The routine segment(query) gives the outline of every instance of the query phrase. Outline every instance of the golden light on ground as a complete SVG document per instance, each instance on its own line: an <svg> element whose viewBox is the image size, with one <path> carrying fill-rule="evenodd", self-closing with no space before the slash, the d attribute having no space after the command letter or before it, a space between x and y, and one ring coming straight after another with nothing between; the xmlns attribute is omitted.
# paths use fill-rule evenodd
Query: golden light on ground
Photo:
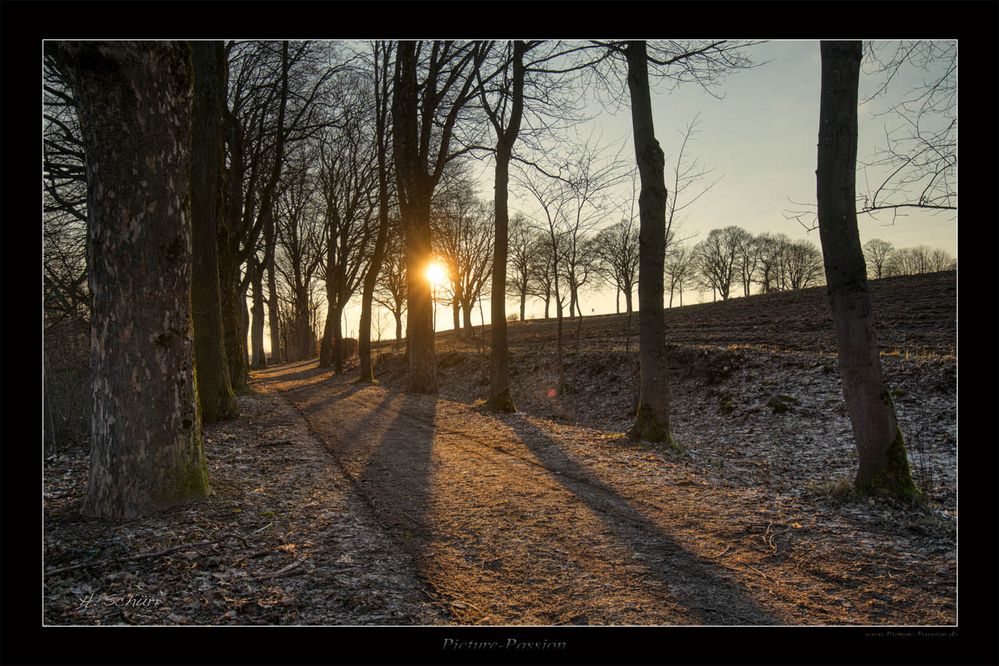
<svg viewBox="0 0 999 666"><path fill-rule="evenodd" d="M446 267L438 261L434 260L425 268L424 274L431 287L440 287L445 285L448 281L448 272Z"/></svg>

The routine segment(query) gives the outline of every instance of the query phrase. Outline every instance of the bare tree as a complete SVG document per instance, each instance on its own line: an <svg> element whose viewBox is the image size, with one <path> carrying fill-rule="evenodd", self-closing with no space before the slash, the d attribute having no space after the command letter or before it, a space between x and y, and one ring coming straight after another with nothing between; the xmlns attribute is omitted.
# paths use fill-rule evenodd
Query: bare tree
<svg viewBox="0 0 999 666"><path fill-rule="evenodd" d="M949 254L940 249L932 249L924 245L898 249L890 256L885 267L885 274L890 276L913 275L954 269L954 261Z"/></svg>
<svg viewBox="0 0 999 666"><path fill-rule="evenodd" d="M789 288L793 290L806 288L820 283L823 275L822 253L810 242L805 240L799 240L788 245L784 256L785 273Z"/></svg>
<svg viewBox="0 0 999 666"><path fill-rule="evenodd" d="M276 218L279 222L276 229L277 250L275 268L288 292L284 299L288 307L286 325L288 342L284 346L290 361L314 357L317 351L313 324L315 279L325 256L323 249L322 209L317 192L319 185L318 175L309 171L306 165L319 160L316 156L304 150L291 157L285 169L287 183L276 200Z"/></svg>
<svg viewBox="0 0 999 666"><path fill-rule="evenodd" d="M732 231L732 241L735 247L736 271L736 276L743 288L743 296L749 296L752 284L754 280L759 256L756 238L746 230L737 227L738 231Z"/></svg>
<svg viewBox="0 0 999 666"><path fill-rule="evenodd" d="M477 199L470 183L463 182L451 186L443 197L433 205L431 219L437 253L447 264L452 286L452 302L455 313L455 331L459 331L457 314L460 308L463 315L463 326L465 337L472 337L471 311L491 275L493 260L494 226L491 212Z"/></svg>
<svg viewBox="0 0 999 666"><path fill-rule="evenodd" d="M434 189L442 177L446 164L462 151L452 149L452 138L461 112L477 95L476 72L487 54L480 44L437 41L431 43L403 41L397 47L393 104L393 150L400 207L405 225L407 269L408 315L407 319L410 375L409 390L418 393L437 393L431 287L424 275L424 269L433 254L430 209Z"/></svg>
<svg viewBox="0 0 999 666"><path fill-rule="evenodd" d="M378 204L378 227L369 267L365 275L362 290L362 301L359 328L358 354L359 358L359 382L375 382L371 355L371 315L375 290L385 257L388 238L391 191L389 148L391 140L390 99L391 95L389 69L391 65L394 51L393 45L386 41L377 41L372 44L373 66L373 83ZM397 342L401 332L401 320L397 319ZM379 318L378 338L381 338L381 323Z"/></svg>
<svg viewBox="0 0 999 666"><path fill-rule="evenodd" d="M669 307L672 308L674 293L678 291L679 299L679 304L682 308L683 285L690 282L693 276L694 268L692 253L690 248L680 243L675 243L667 250L665 262L665 275L669 283Z"/></svg>
<svg viewBox="0 0 999 666"><path fill-rule="evenodd" d="M732 226L721 229L712 229L706 238L695 246L693 250L694 261L704 285L720 295L723 300L727 300L736 275L736 261L739 251L739 243L746 231L738 227Z"/></svg>
<svg viewBox="0 0 999 666"><path fill-rule="evenodd" d="M326 259L321 268L321 276L326 282L327 314L320 351L319 367L334 366L337 375L343 373L343 349L342 314L350 299L361 285L372 251L371 244L378 230L376 220L378 188L377 154L368 112L371 101L357 79L343 83L353 87L356 94L347 98L336 129L321 136L319 146L321 191L324 202L324 232Z"/></svg>
<svg viewBox="0 0 999 666"><path fill-rule="evenodd" d="M526 299L532 293L531 286L531 278L532 260L536 249L534 236L527 220L522 214L518 213L510 220L508 246L508 254L507 291L517 297L519 301L519 320L524 321L526 313Z"/></svg>
<svg viewBox="0 0 999 666"><path fill-rule="evenodd" d="M889 242L879 239L873 239L864 244L863 249L869 271L874 273L868 276L876 279L880 279L887 276L888 263L895 250L894 246Z"/></svg>
<svg viewBox="0 0 999 666"><path fill-rule="evenodd" d="M834 326L837 338L841 381L859 457L855 489L860 494L883 492L901 499L912 500L920 495L912 480L904 443L881 367L874 319L867 287L866 271L857 222L856 208L857 120L858 84L862 51L861 42L824 42L820 44L822 71L818 147L817 187L818 221Z"/></svg>
<svg viewBox="0 0 999 666"><path fill-rule="evenodd" d="M552 296L555 292L555 280L557 268L557 237L554 248L548 233L537 229L532 229L532 247L531 262L529 270L529 294L542 300L544 304L544 320L550 319L550 308Z"/></svg>
<svg viewBox="0 0 999 666"><path fill-rule="evenodd" d="M99 518L132 518L207 495L208 485L195 383L190 304L191 238L189 198L192 80L190 45L182 42L52 42L52 51L74 94L86 149L89 217L87 247L92 313L92 343L91 352L93 399L90 475L82 512Z"/></svg>
<svg viewBox="0 0 999 666"><path fill-rule="evenodd" d="M617 304L616 311L620 312L620 293L625 295L626 312L630 315L633 310L633 293L638 277L639 249L639 238L638 229L633 218L626 218L611 226L600 230L595 237L595 246L596 254L608 281L614 284Z"/></svg>
<svg viewBox="0 0 999 666"><path fill-rule="evenodd" d="M390 220L383 269L379 274L373 299L391 312L395 321L395 339L397 347L401 344L403 333L402 319L406 312L408 303L407 292L408 282L406 272L407 268L403 242L401 238L402 224L401 219Z"/></svg>

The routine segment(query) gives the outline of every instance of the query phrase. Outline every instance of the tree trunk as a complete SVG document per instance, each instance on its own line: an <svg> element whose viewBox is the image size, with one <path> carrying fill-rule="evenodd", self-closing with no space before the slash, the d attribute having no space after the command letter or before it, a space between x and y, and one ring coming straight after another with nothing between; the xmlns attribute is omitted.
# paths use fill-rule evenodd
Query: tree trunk
<svg viewBox="0 0 999 666"><path fill-rule="evenodd" d="M344 373L344 367L343 363L344 359L342 317L342 309L338 307L333 329L333 343L332 347L333 355L333 365L335 374L340 375Z"/></svg>
<svg viewBox="0 0 999 666"><path fill-rule="evenodd" d="M523 60L526 44L520 40L513 43L512 105L509 123L504 132L497 123L497 147L495 173L495 234L492 276L491 323L491 359L490 396L486 403L490 408L505 412L515 412L516 408L510 390L508 375L509 354L505 296L507 275L509 212L508 208L509 192L509 163L512 157L512 148L519 133L523 109L524 67ZM521 320L524 312L524 299L522 295L521 304Z"/></svg>
<svg viewBox="0 0 999 666"><path fill-rule="evenodd" d="M525 321L526 317L526 293L522 292L521 294L519 311L520 321Z"/></svg>
<svg viewBox="0 0 999 666"><path fill-rule="evenodd" d="M474 338L473 325L471 321L471 314L474 307L474 300L470 299L466 299L462 304L463 325L462 329L463 337L470 340Z"/></svg>
<svg viewBox="0 0 999 666"><path fill-rule="evenodd" d="M457 294L460 289L456 288L456 293L452 302L453 326L456 336L458 335L461 329L460 322L461 324L461 302Z"/></svg>
<svg viewBox="0 0 999 666"><path fill-rule="evenodd" d="M837 338L840 374L859 458L855 489L860 494L884 493L910 502L920 495L912 480L904 444L888 389L884 382L866 278L866 270L856 217L855 183L858 128L857 123L858 86L862 47L859 42L822 42L820 46L822 66L817 171L817 196L819 228L833 321Z"/></svg>
<svg viewBox="0 0 999 666"><path fill-rule="evenodd" d="M630 290L625 294L626 298L626 313L630 316L633 312L633 296Z"/></svg>
<svg viewBox="0 0 999 666"><path fill-rule="evenodd" d="M266 368L266 359L263 346L264 318L265 314L263 288L263 277L264 265L252 259L250 269L252 273L251 282L253 291L251 315L251 353L252 357L251 364L252 369Z"/></svg>
<svg viewBox="0 0 999 666"><path fill-rule="evenodd" d="M282 358L280 341L281 339L278 296L274 263L274 249L272 248L269 258L265 266L267 271L268 281L268 291L267 312L269 324L269 329L271 353L271 364L280 364Z"/></svg>
<svg viewBox="0 0 999 666"><path fill-rule="evenodd" d="M393 314L396 323L395 334L396 347L398 348L401 344L403 331L401 311L394 311Z"/></svg>
<svg viewBox="0 0 999 666"><path fill-rule="evenodd" d="M191 215L193 256L191 302L195 341L197 387L202 418L205 424L239 416L231 384L224 345L217 246L218 238L218 221L222 213L220 191L223 156L222 108L225 94L225 59L223 42L191 42L193 66L196 77L192 109Z"/></svg>
<svg viewBox="0 0 999 666"><path fill-rule="evenodd" d="M89 483L81 511L86 515L109 519L130 519L206 496L208 485L194 372L191 296L192 246L189 199L192 83L191 47L185 42L91 42L57 44L57 55L75 96L87 154L88 209L87 252L92 310L91 331L91 362L93 397Z"/></svg>
<svg viewBox="0 0 999 666"><path fill-rule="evenodd" d="M240 300L241 290L238 283L238 266L234 273L231 261L220 261L220 281L223 330L226 356L230 378L230 384L235 392L242 392L247 390L247 381L245 351L245 342L241 342L241 337L244 333L241 313Z"/></svg>
<svg viewBox="0 0 999 666"><path fill-rule="evenodd" d="M376 44L374 75L375 82L377 161L379 187L378 191L379 203L379 224L372 256L362 287L362 299L358 338L359 374L358 382L375 382L371 353L371 329L373 298L374 291L384 258L388 232L389 218L388 147L388 117L389 83L387 75L389 56L387 42L381 42L381 54Z"/></svg>
<svg viewBox="0 0 999 666"><path fill-rule="evenodd" d="M244 374L246 374L246 369L250 367L250 359L249 350L247 344L247 339L250 332L250 313L246 303L247 298L246 287L240 289L239 305L240 309L240 331L239 342L241 346L240 354L244 360ZM248 379L248 375L244 379L244 384Z"/></svg>
<svg viewBox="0 0 999 666"><path fill-rule="evenodd" d="M327 311L324 323L324 328L319 350L319 368L330 368L333 364L333 331L337 316L331 300L328 300Z"/></svg>
<svg viewBox="0 0 999 666"><path fill-rule="evenodd" d="M664 179L664 153L655 137L647 67L646 42L633 40L627 47L628 75L634 140L641 185L639 200L640 226L639 251L639 322L640 394L635 423L628 432L629 436L638 439L673 443L670 430L669 395L663 299L667 192Z"/></svg>
<svg viewBox="0 0 999 666"><path fill-rule="evenodd" d="M544 318L546 321L550 319L550 295L544 299Z"/></svg>
<svg viewBox="0 0 999 666"><path fill-rule="evenodd" d="M424 270L432 255L432 236L430 222L432 183L420 163L420 153L417 144L417 59L414 41L400 41L397 48L395 93L393 97L393 110L394 124L393 138L400 203L405 229L405 247L408 291L407 342L410 375L408 388L412 393L437 394L435 343L431 287L424 275Z"/></svg>

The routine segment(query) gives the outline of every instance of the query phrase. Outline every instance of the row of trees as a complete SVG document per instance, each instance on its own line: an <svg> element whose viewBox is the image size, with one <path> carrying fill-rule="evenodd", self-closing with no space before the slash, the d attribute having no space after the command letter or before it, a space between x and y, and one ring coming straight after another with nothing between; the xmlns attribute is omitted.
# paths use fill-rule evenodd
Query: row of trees
<svg viewBox="0 0 999 666"><path fill-rule="evenodd" d="M550 256L550 297L555 300L560 358L563 310L580 313L579 290L603 272L630 298L636 263L640 312L640 397L632 437L671 442L664 319L666 260L684 170L677 161L672 199L667 196L664 155L653 129L650 89L653 81L713 87L730 71L750 66L745 42L591 42L379 42L368 45L319 42L254 42L46 43L46 94L64 105L46 116L47 207L61 211L60 225L85 224L87 297L91 303L93 413L91 475L84 511L100 517L129 517L206 493L201 422L236 416L233 393L246 388L248 365L264 366L263 329L267 319L274 357L288 360L312 354L322 291L328 310L319 347L320 364L342 369L342 310L361 289L360 380L374 380L370 358L371 307L375 299L405 309L410 391L433 394L437 390L432 294L424 269L438 255L452 262L452 301L469 324L471 303L483 293L501 294L516 280L518 220L511 227L508 201L512 162L525 167L514 176L539 208L534 237ZM560 124L546 114L578 97L583 80L602 89L627 87L639 181L637 255L632 222L595 233L616 169L586 150L560 163L545 159L540 140ZM759 270L722 275L714 264L731 256L730 247L762 245L732 226L715 231L690 250L691 262L724 299L737 274L747 294L754 275L767 291L805 282L784 259ZM857 313L837 307L842 265L830 255L840 250L864 267L858 241L841 246L826 233L829 224L850 224L846 212L829 223L822 156L826 115L820 130L819 222L837 325ZM515 410L508 382L505 298L492 298L490 407ZM473 155L492 157L495 178L493 202L484 208L462 177L461 161ZM61 277L47 282L46 289L60 290L83 300L80 285ZM836 177L856 166L855 90L852 162L837 152ZM848 393L858 379L843 375L851 412L865 408ZM615 245L627 246L627 263L605 255ZM67 276L80 269L79 256L66 252ZM851 323L840 349L859 345ZM849 96L827 88L823 70L823 114L828 95ZM774 242L786 257L796 245ZM586 261L591 231L595 262ZM850 118L837 129L850 138ZM56 233L61 244L73 234Z"/></svg>
<svg viewBox="0 0 999 666"><path fill-rule="evenodd" d="M914 247L896 249L891 243L880 239L873 239L864 244L863 250L868 270L868 278L879 279L887 277L922 274L956 269L956 260L943 250L922 245Z"/></svg>

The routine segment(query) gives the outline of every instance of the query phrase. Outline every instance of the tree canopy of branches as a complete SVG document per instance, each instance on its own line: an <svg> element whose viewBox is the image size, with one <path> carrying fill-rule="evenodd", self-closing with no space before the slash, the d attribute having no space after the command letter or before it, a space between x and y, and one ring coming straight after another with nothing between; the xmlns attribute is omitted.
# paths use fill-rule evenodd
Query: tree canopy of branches
<svg viewBox="0 0 999 666"><path fill-rule="evenodd" d="M867 72L878 81L877 87L864 102L870 102L888 94L889 90L897 90L906 74L919 75L921 83L903 92L900 99L878 115L885 119L883 140L874 153L859 162L866 189L860 196L860 212L873 214L887 210L895 212L904 208L919 208L937 211L956 210L957 125L956 86L957 64L957 42L952 40L906 40L902 41L871 41L866 44Z"/></svg>

